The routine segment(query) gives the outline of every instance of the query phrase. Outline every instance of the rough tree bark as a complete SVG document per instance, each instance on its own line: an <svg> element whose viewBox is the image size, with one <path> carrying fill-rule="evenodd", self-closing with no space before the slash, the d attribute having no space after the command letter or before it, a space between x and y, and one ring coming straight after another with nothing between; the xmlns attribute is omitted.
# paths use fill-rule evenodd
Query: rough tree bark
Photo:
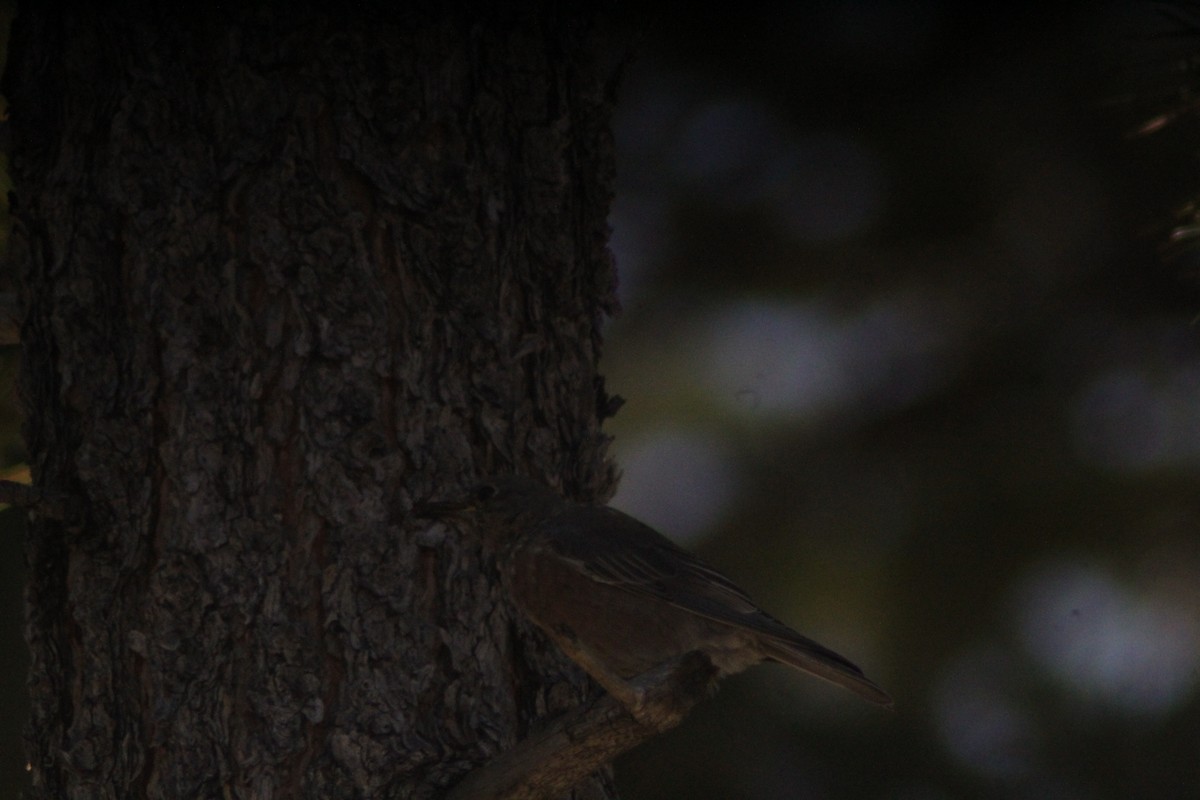
<svg viewBox="0 0 1200 800"><path fill-rule="evenodd" d="M605 495L614 483L601 424L611 405L597 372L602 317L613 309L614 274L606 246L612 167L608 81L588 18L556 11L438 10L440 4L287 7L228 4L202 15L81 3L30 3L15 23L4 87L11 109L17 230L10 256L21 275L23 381L28 447L36 485L81 499L84 512L61 521L39 516L30 527L27 632L32 653L31 796L37 798L224 797L433 797L555 712L575 705L591 691L579 672L509 612L476 543L452 528L436 534L406 513L414 499L451 493L479 472L516 471L543 476L576 497ZM603 773L575 792L580 798L611 795Z"/></svg>

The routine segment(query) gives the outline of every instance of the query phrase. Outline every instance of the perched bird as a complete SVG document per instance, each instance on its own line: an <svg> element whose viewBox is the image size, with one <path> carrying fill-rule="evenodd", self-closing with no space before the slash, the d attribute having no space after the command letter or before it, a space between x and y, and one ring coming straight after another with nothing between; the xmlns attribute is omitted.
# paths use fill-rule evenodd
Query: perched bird
<svg viewBox="0 0 1200 800"><path fill-rule="evenodd" d="M482 533L495 545L502 577L517 607L602 686L627 705L636 701L628 688L629 680L697 650L707 656L720 678L764 661L777 661L844 687L874 703L891 707L892 699L847 659L796 632L757 606L738 586L640 521L610 507L569 502L540 482L519 475L484 479L464 501L422 504L415 510L426 517L474 509Z"/></svg>

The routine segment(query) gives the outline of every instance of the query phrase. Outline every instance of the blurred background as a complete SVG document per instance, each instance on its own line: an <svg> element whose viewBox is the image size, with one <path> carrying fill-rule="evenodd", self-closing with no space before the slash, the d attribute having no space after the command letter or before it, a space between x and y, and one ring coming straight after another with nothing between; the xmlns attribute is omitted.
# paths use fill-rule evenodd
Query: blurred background
<svg viewBox="0 0 1200 800"><path fill-rule="evenodd" d="M618 185L612 224L624 312L610 324L603 369L611 389L629 401L610 425L624 478L614 504L650 522L726 572L776 615L852 659L896 697L892 714L779 666L763 666L727 682L679 728L623 758L617 774L627 800L687 798L1200 798L1200 260L1189 241L1200 233L1188 203L1200 191L1200 6L1187 4L988 4L842 0L628 15L639 36L617 115Z"/></svg>
<svg viewBox="0 0 1200 800"><path fill-rule="evenodd" d="M774 665L730 679L679 728L629 754L617 766L626 800L837 798L1183 798L1200 792L1200 259L1191 242L1200 235L1200 118L1200 7L1189 4L976 4L844 0L663 12L617 6L618 38L631 49L616 122L619 178L612 224L624 312L609 325L603 372L628 403L610 425L624 478L616 501L724 570L777 616L857 662L897 699L894 713ZM0 513L0 792L13 797L24 784L20 513ZM0 467L21 462L15 397L0 392ZM15 351L0 350L0 386L14 386Z"/></svg>

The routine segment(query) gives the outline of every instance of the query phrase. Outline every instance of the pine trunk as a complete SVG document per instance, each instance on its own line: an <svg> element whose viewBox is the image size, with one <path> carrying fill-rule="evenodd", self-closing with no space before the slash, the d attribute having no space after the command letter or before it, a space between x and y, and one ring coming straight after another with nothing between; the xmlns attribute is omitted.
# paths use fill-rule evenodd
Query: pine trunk
<svg viewBox="0 0 1200 800"><path fill-rule="evenodd" d="M32 653L30 747L33 798L431 798L526 733L537 720L579 703L590 684L510 611L474 538L454 528L432 529L406 512L414 500L453 494L481 472L542 475L575 496L602 496L613 484L600 423L610 405L597 372L602 318L613 308L614 274L606 247L612 168L609 94L590 19L547 10L521 12L339 7L267 10L230 4L203 14L40 3L23 9L14 27L4 89L11 106L16 229L11 257L21 276L23 383L29 453L36 485L82 499L84 514L64 521L38 517L30 527L27 636ZM574 796L610 797L610 780L600 774Z"/></svg>

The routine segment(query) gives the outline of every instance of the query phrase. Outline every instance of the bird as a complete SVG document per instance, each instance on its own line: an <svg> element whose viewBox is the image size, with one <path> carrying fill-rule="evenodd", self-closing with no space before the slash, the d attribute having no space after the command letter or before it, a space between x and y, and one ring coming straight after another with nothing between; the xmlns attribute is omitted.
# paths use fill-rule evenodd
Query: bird
<svg viewBox="0 0 1200 800"><path fill-rule="evenodd" d="M804 636L762 609L732 581L641 521L609 506L568 501L539 480L517 475L484 477L461 501L419 503L415 510L420 516L437 517L473 511L485 542L496 550L501 579L517 608L606 690L629 707L640 702L630 683L637 677L696 652L706 655L718 680L762 662L778 662L850 690L871 703L892 708L892 698L847 658Z"/></svg>

